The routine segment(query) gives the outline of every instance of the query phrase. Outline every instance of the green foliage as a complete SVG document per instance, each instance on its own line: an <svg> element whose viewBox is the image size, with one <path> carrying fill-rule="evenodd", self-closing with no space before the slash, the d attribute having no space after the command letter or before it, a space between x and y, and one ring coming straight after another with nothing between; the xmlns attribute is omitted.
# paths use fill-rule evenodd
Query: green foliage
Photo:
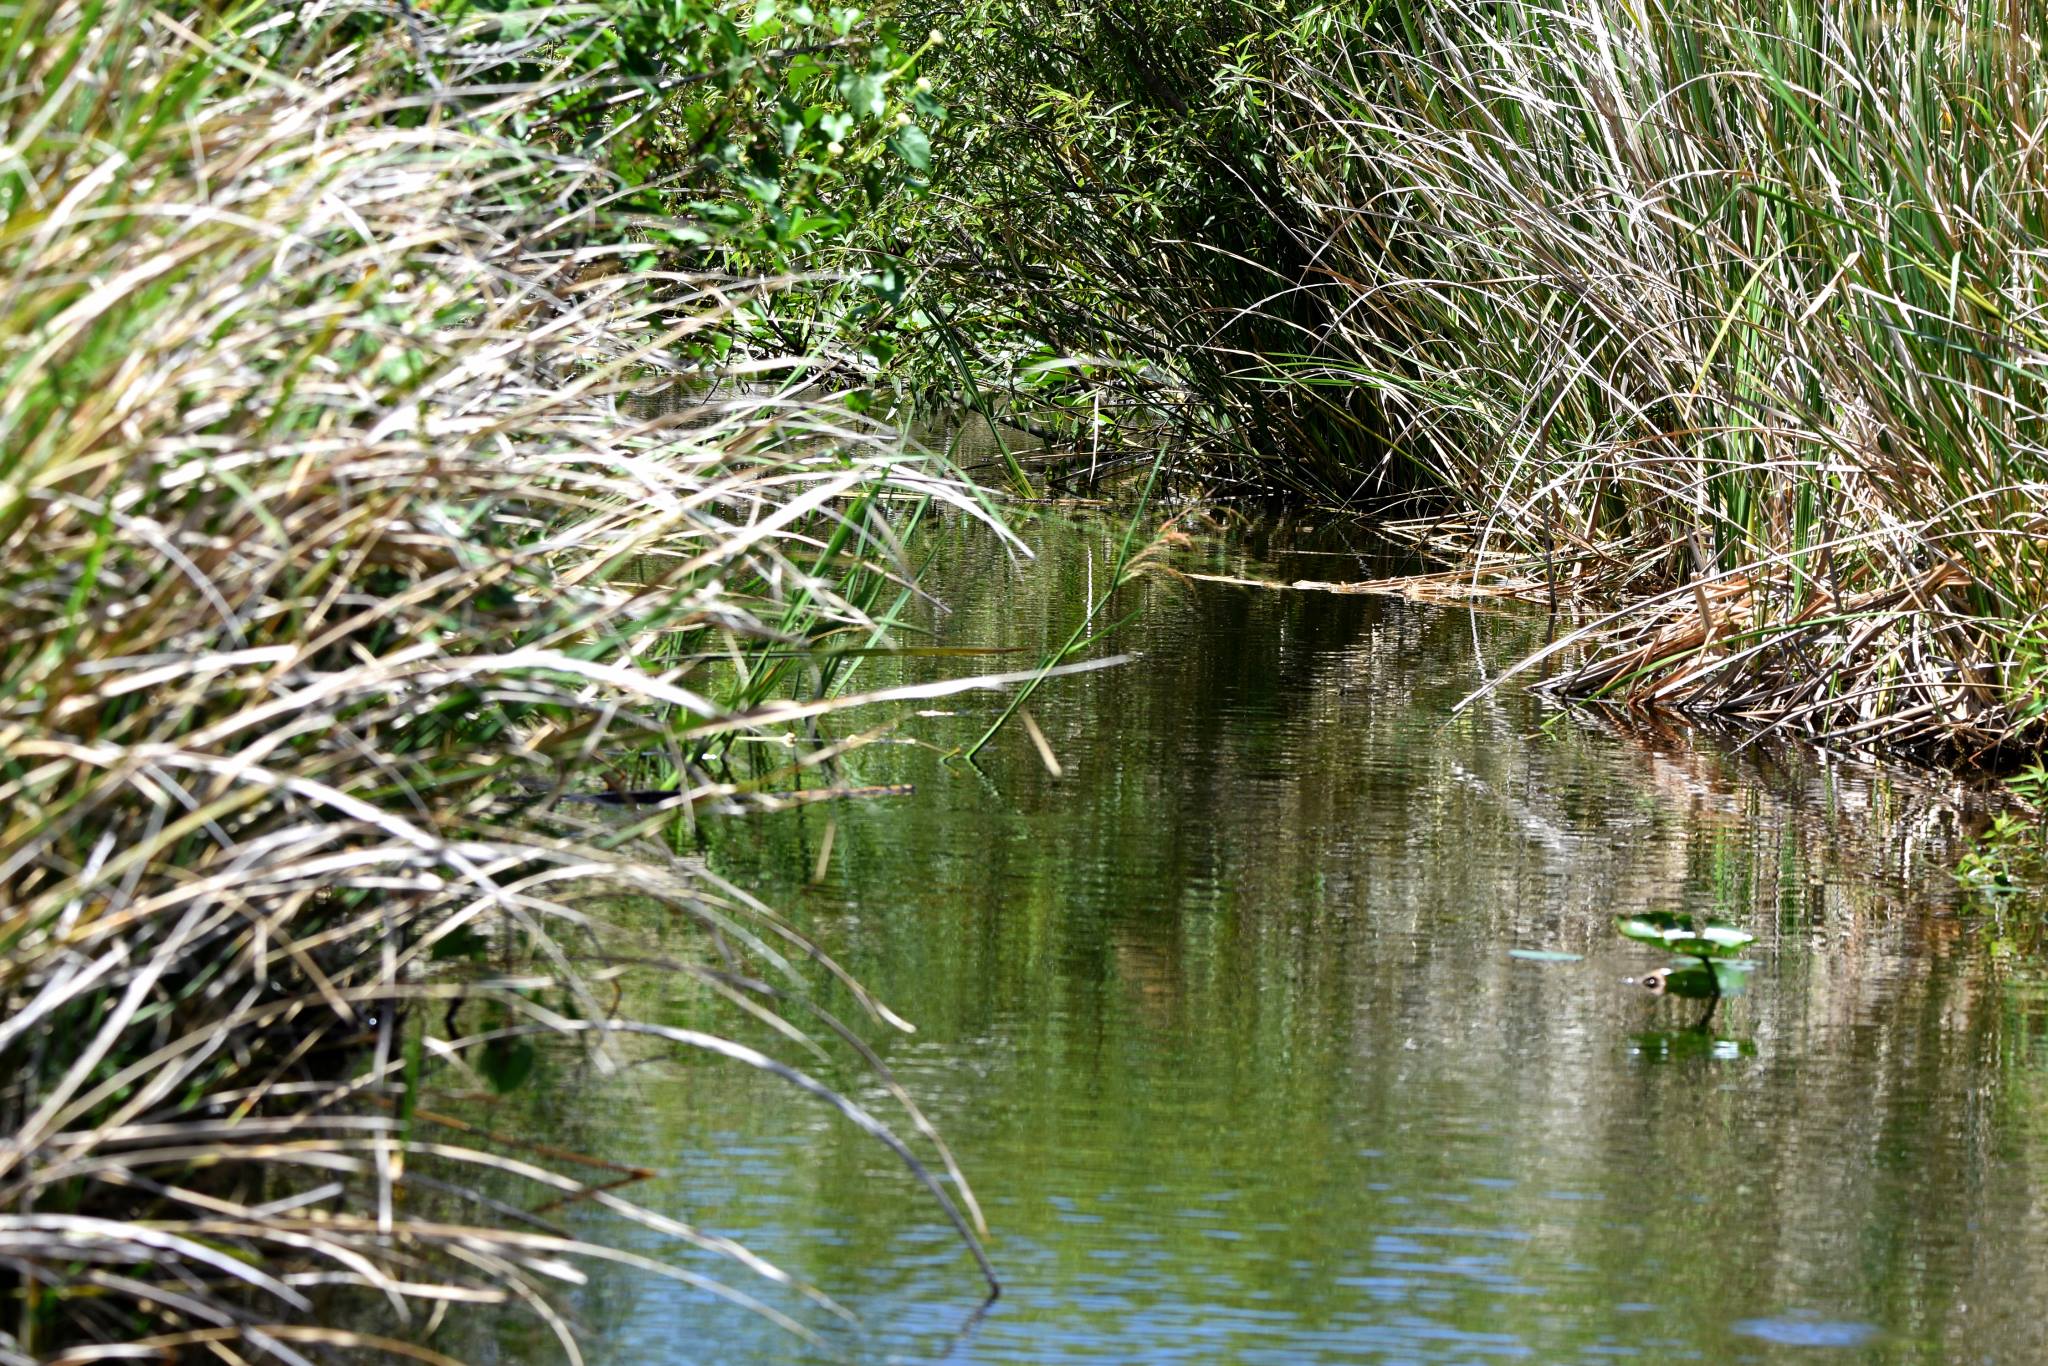
<svg viewBox="0 0 2048 1366"><path fill-rule="evenodd" d="M1589 662L1559 681L1952 760L2008 760L2048 738L2039 634L2048 606L2048 403L2037 302L2048 289L2048 172L2028 133L2048 117L2048 91L2015 35L2048 30L2041 4L1858 9L1820 1L1687 0L1618 9L1589 0L1346 4L1172 0L1102 6L1035 0L968 8L961 54L944 71L960 130L938 164L947 192L908 211L923 277L909 297L941 336L902 363L932 386L956 371L1050 434L1133 456L1170 448L1182 473L1355 505L1409 499L1444 552L1633 607L1590 632Z"/></svg>
<svg viewBox="0 0 2048 1366"><path fill-rule="evenodd" d="M1242 455L1325 454L1333 478L1380 449L1347 396L1310 385L1274 385L1262 366L1311 349L1314 309L1294 286L1313 267L1314 247L1277 213L1286 185L1262 79L1285 44L1288 6L1251 0L1159 0L1103 6L1071 0L1030 0L1020 4L973 3L962 14L934 4L912 12L961 30L940 72L959 129L937 164L945 194L910 207L903 222L923 275L910 300L929 323L900 368L932 389L962 383L999 401L1010 418L1135 463L1160 446L1205 453L1255 483L1266 477Z"/></svg>
<svg viewBox="0 0 2048 1366"><path fill-rule="evenodd" d="M2037 810L2048 809L2048 762L2037 759L2006 779L2007 786L2023 801Z"/></svg>
<svg viewBox="0 0 2048 1366"><path fill-rule="evenodd" d="M2048 885L2048 815L2048 764L2037 759L2006 778L2006 785L2022 808L1996 811L1988 825L1969 842L1959 859L1954 873L1959 883L1981 902L1995 909Z"/></svg>
<svg viewBox="0 0 2048 1366"><path fill-rule="evenodd" d="M945 39L937 29L907 32L894 20L854 7L785 0L614 0L602 24L541 44L528 65L533 79L550 78L556 91L536 132L564 150L601 157L623 184L606 196L609 209L636 214L652 250L634 260L635 269L719 268L741 279L789 277L773 292L754 291L708 344L722 361L738 355L810 360L841 385L870 379L896 349L893 332L910 267L888 247L894 215L929 192L934 134L949 117L919 66Z"/></svg>
<svg viewBox="0 0 2048 1366"><path fill-rule="evenodd" d="M1694 575L1730 585L1727 618L1689 603L1630 619L1580 686L1628 688L1932 751L1977 755L2040 741L2010 655L2015 630L2044 604L2042 388L2033 302L2041 293L2042 167L2023 132L2042 115L2039 83L2006 78L2015 32L2038 29L2043 14L1972 6L1890 11L1691 0L1616 13L1572 0L1523 6L1415 5L1402 2L1402 42L1288 82L1296 97L1358 118L1360 146L1340 151L1301 141L1307 188L1323 204L1333 263L1380 305L1353 344L1414 414L1428 464L1489 519L1490 534L1525 552L1627 564L1639 584L1680 586ZM1907 640L1941 622L1940 658L1913 655ZM1699 634L1660 633L1682 612ZM1372 201L1399 211L1341 215Z"/></svg>
<svg viewBox="0 0 2048 1366"><path fill-rule="evenodd" d="M12 138L0 190L0 724L0 1357L25 1360L171 1354L196 1323L227 1358L301 1360L282 1340L352 1352L329 1316L424 1345L449 1305L525 1303L574 1346L530 1266L617 1254L501 1215L522 1205L587 1196L654 1235L724 1251L685 1225L551 1168L561 1157L453 1124L420 1103L422 1087L512 1090L543 1076L548 1042L609 1067L637 1048L710 1055L780 1078L892 1149L981 1260L972 1195L906 1092L888 1087L945 1181L875 1113L776 1055L789 1047L888 1075L840 1018L903 1025L792 925L662 844L708 806L801 778L816 716L838 707L823 671L769 666L880 628L866 604L912 584L897 509L944 503L987 516L974 491L826 394L765 387L743 360L791 273L738 274L750 251L785 250L752 151L687 163L688 194L758 207L754 220L661 213L600 156L631 132L631 105L701 97L728 128L764 105L746 52L784 39L707 8L214 9L141 0L28 0L0 57L0 116ZM663 971L698 975L732 1036L617 1019L605 972L656 953L606 924L626 898L659 910ZM572 801L651 762L673 786L648 817L605 823ZM792 762L745 782L713 775L714 751L736 735L770 739ZM823 46L869 74L877 49L844 10ZM732 1263L832 1310L823 1295L743 1253ZM692 66L637 64L659 37ZM905 130L872 128L863 147L880 160ZM829 100L845 72L804 78ZM705 1279L634 1254L649 1272Z"/></svg>
<svg viewBox="0 0 2048 1366"><path fill-rule="evenodd" d="M1754 970L1754 964L1735 961L1680 959L1664 968L1645 975L1639 982L1655 994L1693 1000L1717 1000L1742 994Z"/></svg>
<svg viewBox="0 0 2048 1366"><path fill-rule="evenodd" d="M517 1090L531 1077L539 1058L538 1050L531 1041L524 1039L496 1039L488 1042L478 1051L475 1064L478 1071L488 1082L493 1090L501 1094Z"/></svg>
<svg viewBox="0 0 2048 1366"><path fill-rule="evenodd" d="M1690 914L1656 911L1614 917L1614 929L1623 937L1685 956L1637 980L1654 994L1714 1002L1744 992L1755 965L1738 959L1742 950L1755 941L1755 935L1711 919L1697 919Z"/></svg>
<svg viewBox="0 0 2048 1366"><path fill-rule="evenodd" d="M1959 858L1955 872L1958 883L1983 901L1997 904L2042 886L2044 864L2048 864L2048 840L2044 840L2041 821L2002 811L1970 843Z"/></svg>

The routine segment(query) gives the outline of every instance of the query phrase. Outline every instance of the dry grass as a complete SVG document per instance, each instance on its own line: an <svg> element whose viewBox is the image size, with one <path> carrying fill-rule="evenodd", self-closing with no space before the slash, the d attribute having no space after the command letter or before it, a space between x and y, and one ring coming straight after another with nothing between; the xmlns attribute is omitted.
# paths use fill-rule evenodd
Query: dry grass
<svg viewBox="0 0 2048 1366"><path fill-rule="evenodd" d="M872 630L863 595L903 583L896 510L940 499L980 512L970 491L819 400L691 382L699 398L653 418L621 398L696 363L692 348L746 292L776 286L619 271L640 247L605 211L603 177L514 135L546 93L493 82L503 37L480 21L461 33L320 7L236 15L135 1L28 0L0 57L0 289L0 1211L0 1361L203 1358L299 1362L364 1352L438 1361L436 1330L451 1311L508 1304L540 1316L578 1359L561 1297L588 1258L620 1262L746 1302L802 1334L830 1300L734 1245L600 1188L617 1176L481 1135L420 1108L425 1087L507 1080L532 1035L571 1040L601 1067L631 1038L772 1071L898 1151L979 1260L973 1198L911 1099L890 1082L913 1140L764 1044L612 1019L606 907L625 897L658 904L685 933L665 965L759 1020L763 1038L882 1067L831 1010L838 997L881 1028L907 1028L767 907L670 853L648 832L736 789L706 768L723 736L807 731L834 700L831 677L746 664L762 643L800 649L837 630ZM732 1262L768 1299L677 1265L573 1240L537 1209L568 1195ZM639 824L593 823L554 797L652 773L678 797Z"/></svg>

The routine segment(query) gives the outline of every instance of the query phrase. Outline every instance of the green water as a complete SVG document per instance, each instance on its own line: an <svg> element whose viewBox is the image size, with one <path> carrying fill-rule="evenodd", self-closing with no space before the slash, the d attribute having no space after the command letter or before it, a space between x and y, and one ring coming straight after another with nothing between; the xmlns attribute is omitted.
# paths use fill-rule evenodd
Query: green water
<svg viewBox="0 0 2048 1366"><path fill-rule="evenodd" d="M1966 911L1953 888L1954 794L1933 783L1685 734L1632 730L1507 689L1454 718L1456 700L1544 638L1541 618L1372 597L1262 591L1157 578L1127 593L1129 666L1049 684L1031 707L1066 774L1055 780L1015 726L971 767L916 744L876 745L848 761L842 781L915 784L914 795L711 824L703 854L806 927L920 1031L881 1043L888 1061L950 1139L987 1212L1004 1297L976 1318L982 1283L956 1240L889 1153L772 1080L723 1065L656 1066L553 1090L551 1135L662 1170L635 1198L750 1244L859 1312L858 1332L729 1267L722 1274L814 1326L853 1360L1299 1362L2048 1361L2048 985L2017 922ZM1036 562L1011 561L983 531L938 527L931 582L952 610L920 617L947 644L1039 647L1069 630L1090 583L1102 582L1120 525L1027 527ZM600 1362L827 1360L761 1320L682 1287L604 1272L577 1303ZM1699 1009L1624 984L1662 960L1610 932L1614 912L1663 908L1718 914L1757 933L1755 981L1704 1036L1685 1031ZM1218 573L1341 581L1376 568L1339 530L1241 527L1206 535L1174 563ZM977 734L1001 700L973 694L899 732L950 749ZM857 686L1017 663L958 659L870 662ZM681 983L650 1006L682 1023L712 1020ZM665 1248L586 1213L578 1231ZM871 1084L859 1094L881 1114L902 1113ZM1511 950L1582 954L1580 961L1528 961Z"/></svg>

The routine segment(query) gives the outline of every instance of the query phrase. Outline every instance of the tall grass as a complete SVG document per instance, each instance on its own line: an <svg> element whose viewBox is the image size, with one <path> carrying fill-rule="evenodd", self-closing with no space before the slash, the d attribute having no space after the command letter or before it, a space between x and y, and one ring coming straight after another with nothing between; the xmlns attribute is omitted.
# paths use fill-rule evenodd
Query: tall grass
<svg viewBox="0 0 2048 1366"><path fill-rule="evenodd" d="M549 145L549 83L504 78L572 45L592 10L451 21L351 6L221 9L134 0L20 0L0 58L0 1048L0 1360L312 1359L360 1349L442 1362L435 1335L447 1314L502 1303L539 1315L578 1358L563 1298L581 1259L606 1258L703 1286L811 1335L803 1305L839 1307L740 1247L622 1197L557 1155L455 1125L420 1104L433 1085L513 1086L531 1068L536 1035L574 1040L597 1067L651 1047L718 1056L779 1075L895 1150L979 1258L974 1200L924 1118L838 1012L906 1029L775 912L668 849L659 834L747 791L716 768L716 746L750 732L807 735L817 714L870 700L763 676L751 659L874 628L864 603L905 583L898 510L941 499L983 515L971 491L827 401L705 374L698 340L766 282L625 267L650 255L598 167ZM659 906L675 926L659 964L756 1023L730 1037L611 1017L609 977L646 949L604 921L621 898ZM533 1207L572 1196L730 1262L751 1286L575 1239ZM791 1047L881 1072L916 1144L780 1053ZM667 790L652 818L601 821L570 798L612 784ZM688 398L663 413L632 396L686 372ZM785 783L830 756L798 744Z"/></svg>
<svg viewBox="0 0 2048 1366"><path fill-rule="evenodd" d="M1595 656L1569 684L1676 702L1853 744L1873 739L1961 759L2039 743L2042 614L2048 607L2048 467L2042 440L2047 165L2038 144L2048 97L2037 77L2034 40L2048 12L2030 4L1896 7L1677 0L1635 7L1554 3L1391 5L1370 25L1323 12L1303 27L1313 38L1278 77L1298 210L1345 302L1329 325L1349 363L1324 369L1381 393L1403 452L1475 512L1477 552L1501 546L1623 596L1630 609L1594 629Z"/></svg>
<svg viewBox="0 0 2048 1366"><path fill-rule="evenodd" d="M1209 423L1195 466L1208 475L1363 506L1419 493L1427 538L1477 572L1510 559L1566 597L1623 608L1575 640L1592 654L1564 683L1861 745L1884 743L1951 760L1988 759L2040 744L2048 615L2048 463L2043 444L2048 167L2038 47L2048 10L2033 0L1902 6L1744 0L1463 0L1295 6L1252 0L1155 0L1114 20L1047 3L985 21L1036 46L1046 84L1000 106L1019 171L966 168L994 222L971 269L944 284L1067 349L1129 361L1153 391L1123 382L1106 401L1188 412ZM1112 225L1093 235L1070 221L1092 213Z"/></svg>

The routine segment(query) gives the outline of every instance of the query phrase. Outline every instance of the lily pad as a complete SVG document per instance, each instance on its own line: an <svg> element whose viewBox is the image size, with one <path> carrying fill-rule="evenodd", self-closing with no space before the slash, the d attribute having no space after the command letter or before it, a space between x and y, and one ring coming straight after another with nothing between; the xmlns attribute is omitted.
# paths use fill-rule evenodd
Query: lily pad
<svg viewBox="0 0 2048 1366"><path fill-rule="evenodd" d="M1698 922L1690 915L1667 912L1645 912L1614 918L1617 932L1628 938L1704 959L1732 958L1755 939L1754 934L1717 922Z"/></svg>

